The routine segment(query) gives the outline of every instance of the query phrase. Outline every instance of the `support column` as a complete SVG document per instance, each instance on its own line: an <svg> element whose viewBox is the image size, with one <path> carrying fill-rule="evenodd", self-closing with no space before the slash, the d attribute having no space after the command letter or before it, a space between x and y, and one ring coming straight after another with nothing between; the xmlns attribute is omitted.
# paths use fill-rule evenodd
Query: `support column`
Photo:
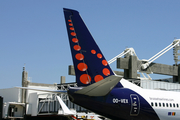
<svg viewBox="0 0 180 120"><path fill-rule="evenodd" d="M25 67L23 67L22 78L22 87L27 87L28 85L28 72L25 71ZM25 103L26 101L26 90L24 89L22 89L21 100L22 103Z"/></svg>
<svg viewBox="0 0 180 120"><path fill-rule="evenodd" d="M61 76L60 80L61 78L60 83L61 84L65 83L65 76Z"/></svg>
<svg viewBox="0 0 180 120"><path fill-rule="evenodd" d="M178 66L178 72L177 81L176 82L180 83L180 63Z"/></svg>
<svg viewBox="0 0 180 120"><path fill-rule="evenodd" d="M129 78L133 78L137 79L137 56L130 56L129 65Z"/></svg>
<svg viewBox="0 0 180 120"><path fill-rule="evenodd" d="M129 79L133 78L136 79L137 79L137 56L130 56L127 58L125 59L129 59L128 64L128 69L124 69L124 78Z"/></svg>

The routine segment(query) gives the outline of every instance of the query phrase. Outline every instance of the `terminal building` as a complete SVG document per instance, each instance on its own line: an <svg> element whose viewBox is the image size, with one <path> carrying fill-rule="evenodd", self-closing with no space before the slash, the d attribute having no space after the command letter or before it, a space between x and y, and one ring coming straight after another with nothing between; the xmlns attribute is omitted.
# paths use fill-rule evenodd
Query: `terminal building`
<svg viewBox="0 0 180 120"><path fill-rule="evenodd" d="M75 104L70 101L67 94L62 94L52 93L41 91L30 90L15 88L9 88L7 89L0 89L1 101L1 106L2 110L0 113L2 113L2 118L5 119L26 119L28 120L33 118L34 119L49 119L68 120L75 120L79 119L94 120L101 120L98 115L86 109ZM65 77L61 75L61 83L59 84L49 84L37 83L33 83L28 80L28 74L25 70L25 66L23 69L22 76L22 87L36 88L52 90L67 90L69 86L70 87L75 87L77 83L65 83ZM61 100L63 101L63 102L73 114L71 115L65 113L68 111L63 110Z"/></svg>

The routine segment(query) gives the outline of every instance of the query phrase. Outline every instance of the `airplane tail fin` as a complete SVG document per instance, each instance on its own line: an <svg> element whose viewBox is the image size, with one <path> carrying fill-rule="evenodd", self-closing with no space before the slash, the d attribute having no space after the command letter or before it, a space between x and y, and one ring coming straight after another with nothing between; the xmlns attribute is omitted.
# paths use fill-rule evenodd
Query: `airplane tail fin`
<svg viewBox="0 0 180 120"><path fill-rule="evenodd" d="M64 12L67 29L71 51L72 55L73 61L76 77L76 81L78 86L87 86L89 85L97 82L104 79L109 76L114 75L114 74L109 65L93 38L85 24L80 16L78 11L73 10L64 8Z"/></svg>

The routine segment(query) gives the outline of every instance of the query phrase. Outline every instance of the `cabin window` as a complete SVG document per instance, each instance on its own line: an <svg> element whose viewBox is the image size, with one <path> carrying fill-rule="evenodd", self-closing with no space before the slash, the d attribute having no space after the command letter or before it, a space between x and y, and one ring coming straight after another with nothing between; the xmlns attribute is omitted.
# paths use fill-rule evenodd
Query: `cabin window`
<svg viewBox="0 0 180 120"><path fill-rule="evenodd" d="M163 103L163 107L165 107L165 103Z"/></svg>
<svg viewBox="0 0 180 120"><path fill-rule="evenodd" d="M161 107L161 103L159 103L159 107Z"/></svg>
<svg viewBox="0 0 180 120"><path fill-rule="evenodd" d="M166 107L168 107L168 103L166 103Z"/></svg>
<svg viewBox="0 0 180 120"><path fill-rule="evenodd" d="M157 107L157 103L155 103L156 108Z"/></svg>
<svg viewBox="0 0 180 120"><path fill-rule="evenodd" d="M173 102L173 107L175 107L175 104Z"/></svg>
<svg viewBox="0 0 180 120"><path fill-rule="evenodd" d="M170 102L170 107L172 107L172 104Z"/></svg>
<svg viewBox="0 0 180 120"><path fill-rule="evenodd" d="M153 102L151 102L151 106L154 106Z"/></svg>
<svg viewBox="0 0 180 120"><path fill-rule="evenodd" d="M176 103L177 107L178 109L179 107L178 103L177 105Z"/></svg>

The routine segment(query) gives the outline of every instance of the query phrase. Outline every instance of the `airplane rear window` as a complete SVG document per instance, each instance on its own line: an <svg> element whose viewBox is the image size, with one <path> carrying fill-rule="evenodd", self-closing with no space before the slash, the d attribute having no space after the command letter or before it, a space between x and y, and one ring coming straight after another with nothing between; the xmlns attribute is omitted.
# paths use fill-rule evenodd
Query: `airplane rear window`
<svg viewBox="0 0 180 120"><path fill-rule="evenodd" d="M161 103L159 103L159 107L161 107Z"/></svg>
<svg viewBox="0 0 180 120"><path fill-rule="evenodd" d="M173 104L173 107L175 107L175 104Z"/></svg>
<svg viewBox="0 0 180 120"><path fill-rule="evenodd" d="M157 107L157 103L155 103L156 108Z"/></svg>
<svg viewBox="0 0 180 120"><path fill-rule="evenodd" d="M151 104L152 107L154 105L152 101Z"/></svg>
<svg viewBox="0 0 180 120"><path fill-rule="evenodd" d="M165 107L165 103L163 103L163 107Z"/></svg>
<svg viewBox="0 0 180 120"><path fill-rule="evenodd" d="M166 107L168 107L168 103L166 103Z"/></svg>
<svg viewBox="0 0 180 120"><path fill-rule="evenodd" d="M170 107L172 107L172 104L170 102Z"/></svg>
<svg viewBox="0 0 180 120"><path fill-rule="evenodd" d="M178 103L177 106L178 107L179 107Z"/></svg>

